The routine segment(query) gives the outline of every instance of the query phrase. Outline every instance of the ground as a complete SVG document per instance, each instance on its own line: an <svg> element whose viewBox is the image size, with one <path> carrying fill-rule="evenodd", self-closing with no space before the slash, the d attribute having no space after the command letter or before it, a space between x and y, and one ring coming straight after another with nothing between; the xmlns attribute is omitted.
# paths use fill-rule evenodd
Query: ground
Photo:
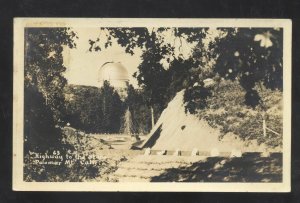
<svg viewBox="0 0 300 203"><path fill-rule="evenodd" d="M260 153L244 153L242 157L231 157L228 155L223 155L212 157L207 154L200 154L197 156L191 156L191 152L186 151L179 156L173 155L173 151L168 151L166 155L157 155L160 151L152 151L150 155L145 155L145 150L133 150L129 148L136 140L127 135L89 134L66 135L66 141L76 147L75 151L79 154L88 155L92 154L96 156L97 164L93 165L87 165L77 162L69 166L54 166L48 167L35 166L31 164L25 164L25 181L70 181L79 182L83 181L102 182L282 182L282 153L272 153L265 157Z"/></svg>

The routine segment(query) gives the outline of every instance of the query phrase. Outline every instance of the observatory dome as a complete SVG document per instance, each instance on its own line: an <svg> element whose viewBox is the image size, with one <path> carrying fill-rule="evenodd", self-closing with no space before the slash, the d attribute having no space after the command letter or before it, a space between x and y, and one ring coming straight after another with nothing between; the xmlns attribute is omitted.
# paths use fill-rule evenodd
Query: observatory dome
<svg viewBox="0 0 300 203"><path fill-rule="evenodd" d="M98 79L101 87L102 85L105 80L109 82L111 86L115 87L116 88L126 88L127 85L129 80L128 73L125 67L119 62L118 63L112 62L106 62L100 67Z"/></svg>

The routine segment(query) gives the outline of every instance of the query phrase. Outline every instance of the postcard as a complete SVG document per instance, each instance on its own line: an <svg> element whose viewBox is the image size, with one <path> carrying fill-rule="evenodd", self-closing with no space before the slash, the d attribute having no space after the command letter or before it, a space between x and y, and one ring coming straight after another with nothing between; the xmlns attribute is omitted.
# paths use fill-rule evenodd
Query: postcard
<svg viewBox="0 0 300 203"><path fill-rule="evenodd" d="M13 189L19 191L119 191L212 192L290 192L291 173L291 19L216 19L76 18L14 18L14 25L13 164Z"/></svg>

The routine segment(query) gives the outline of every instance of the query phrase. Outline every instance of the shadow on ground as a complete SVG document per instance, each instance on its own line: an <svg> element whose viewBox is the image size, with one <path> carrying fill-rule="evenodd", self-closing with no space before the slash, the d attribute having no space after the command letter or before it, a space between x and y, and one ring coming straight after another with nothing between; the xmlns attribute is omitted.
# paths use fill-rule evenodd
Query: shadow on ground
<svg viewBox="0 0 300 203"><path fill-rule="evenodd" d="M160 175L152 178L150 182L282 182L282 153L275 153L268 157L262 157L257 153L250 153L246 154L239 158L213 157L208 158L200 162L194 163L188 167L174 168L168 169Z"/></svg>

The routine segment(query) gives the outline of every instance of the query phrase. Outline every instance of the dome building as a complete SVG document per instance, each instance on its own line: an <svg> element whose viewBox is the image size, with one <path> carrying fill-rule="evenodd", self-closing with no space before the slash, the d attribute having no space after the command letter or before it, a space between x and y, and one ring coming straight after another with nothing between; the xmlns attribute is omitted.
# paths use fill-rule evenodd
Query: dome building
<svg viewBox="0 0 300 203"><path fill-rule="evenodd" d="M102 87L104 82L104 81L108 81L112 87L113 87L117 90L119 94L122 98L126 97L126 90L127 86L129 83L129 78L128 73L125 67L119 62L118 63L112 62L106 62L101 66L99 70L98 81L99 87Z"/></svg>

